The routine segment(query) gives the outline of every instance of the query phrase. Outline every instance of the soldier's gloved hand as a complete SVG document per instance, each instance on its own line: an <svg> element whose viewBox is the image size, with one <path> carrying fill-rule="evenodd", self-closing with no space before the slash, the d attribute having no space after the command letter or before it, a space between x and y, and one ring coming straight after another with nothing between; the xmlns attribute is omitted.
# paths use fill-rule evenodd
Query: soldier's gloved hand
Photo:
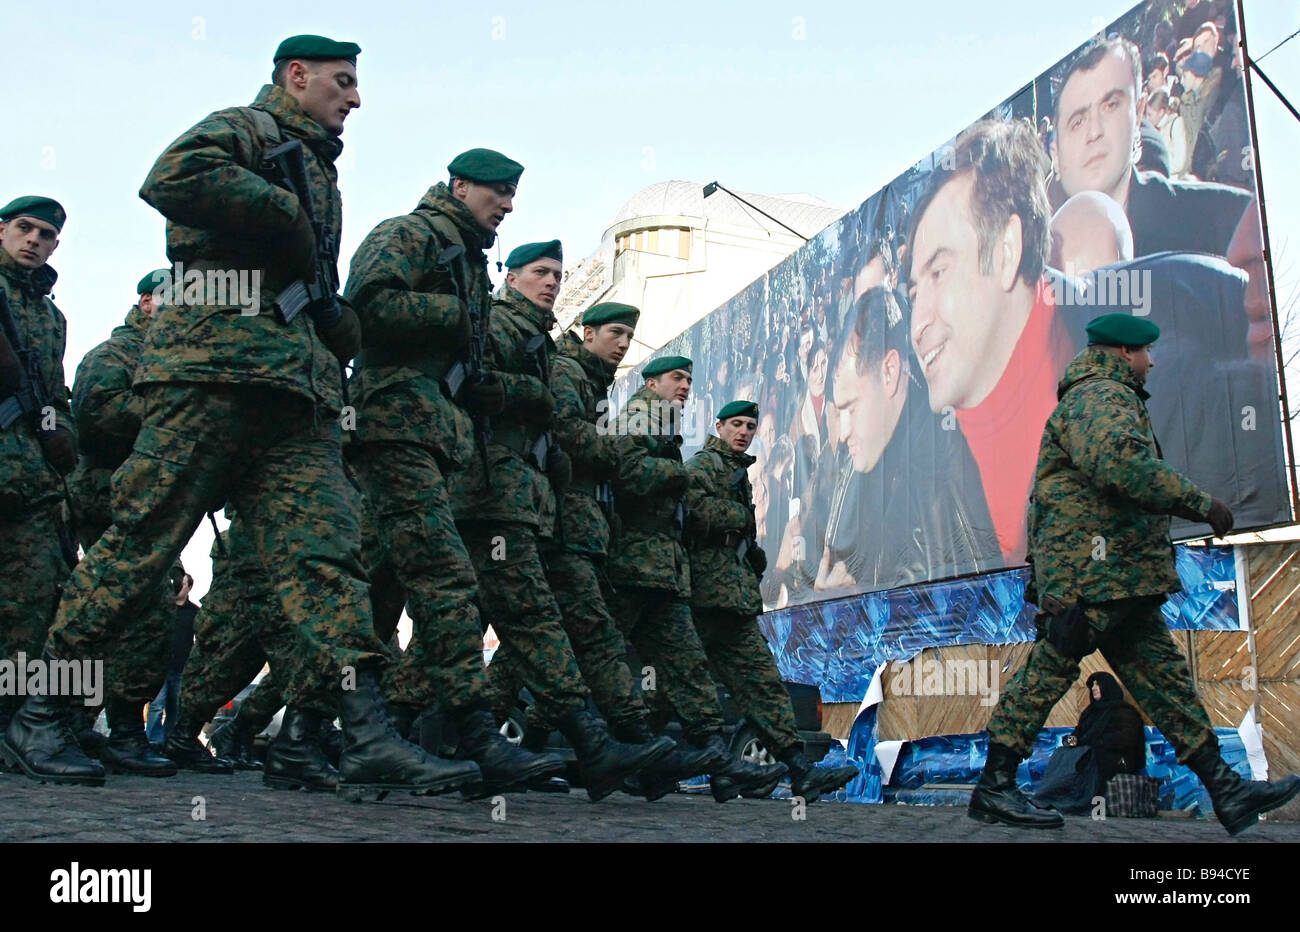
<svg viewBox="0 0 1300 932"><path fill-rule="evenodd" d="M666 480L663 487L665 494L673 496L679 496L685 493L689 485L689 476L684 473L679 475L675 475Z"/></svg>
<svg viewBox="0 0 1300 932"><path fill-rule="evenodd" d="M760 547L753 547L746 553L751 565L756 573L761 577L766 570L768 563L767 558L764 550Z"/></svg>
<svg viewBox="0 0 1300 932"><path fill-rule="evenodd" d="M75 468L77 461L76 439L75 434L69 427L60 424L53 430L38 430L38 438L46 460L60 476L66 476Z"/></svg>
<svg viewBox="0 0 1300 932"><path fill-rule="evenodd" d="M546 473L554 491L558 494L568 487L572 479L572 462L568 454L557 446L552 445L547 452Z"/></svg>
<svg viewBox="0 0 1300 932"><path fill-rule="evenodd" d="M469 386L466 397L468 406L474 414L493 416L504 411L506 394L505 386L499 375L493 372L485 372Z"/></svg>
<svg viewBox="0 0 1300 932"><path fill-rule="evenodd" d="M529 400L528 404L521 412L529 423L545 425L549 424L555 408L555 398L548 390L541 394Z"/></svg>
<svg viewBox="0 0 1300 932"><path fill-rule="evenodd" d="M284 270L293 280L300 279L309 284L315 280L316 237L311 224L303 207L299 204L298 211L283 244L283 254Z"/></svg>
<svg viewBox="0 0 1300 932"><path fill-rule="evenodd" d="M1216 537L1223 537L1230 532L1234 524L1234 518L1230 510L1224 502L1216 498L1212 498L1210 509L1204 518L1210 525Z"/></svg>
<svg viewBox="0 0 1300 932"><path fill-rule="evenodd" d="M350 304L340 298L339 302L343 312L337 321L327 325L317 327L318 335L329 350L342 362L346 362L356 356L361 350L361 328L358 317Z"/></svg>

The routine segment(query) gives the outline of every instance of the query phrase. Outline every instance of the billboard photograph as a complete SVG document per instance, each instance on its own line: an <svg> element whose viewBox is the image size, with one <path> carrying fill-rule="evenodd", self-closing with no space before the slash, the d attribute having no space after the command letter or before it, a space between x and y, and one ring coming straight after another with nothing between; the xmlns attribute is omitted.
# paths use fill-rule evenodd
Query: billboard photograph
<svg viewBox="0 0 1300 932"><path fill-rule="evenodd" d="M1027 552L1026 513L1042 431L1062 392L1088 374L1077 358L1088 347L1087 322L1104 313L1121 312L1145 317L1161 328L1146 386L1148 411L1165 460L1231 507L1239 531L1291 521L1275 319L1267 274L1257 166L1234 7L1226 5L1218 23L1169 22L1159 2L1139 5L885 186L659 352L694 359L694 388L683 418L687 456L703 442L721 405L741 397L760 403L752 476L759 540L769 555L763 602L772 609L1024 566ZM1209 537L1207 524L1174 518L1174 540ZM613 406L619 407L641 381L637 371L614 387Z"/></svg>

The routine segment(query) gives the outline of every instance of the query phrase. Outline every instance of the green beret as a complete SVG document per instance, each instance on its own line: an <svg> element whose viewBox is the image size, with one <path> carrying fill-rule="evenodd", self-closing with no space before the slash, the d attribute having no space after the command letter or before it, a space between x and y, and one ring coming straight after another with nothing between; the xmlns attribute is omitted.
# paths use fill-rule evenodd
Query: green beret
<svg viewBox="0 0 1300 932"><path fill-rule="evenodd" d="M152 294L156 289L169 285L172 273L171 268L161 268L153 271L144 276L137 284L136 295Z"/></svg>
<svg viewBox="0 0 1300 932"><path fill-rule="evenodd" d="M362 49L354 42L341 42L317 35L298 35L286 39L280 43L275 52L273 62L277 64L285 59L314 60L344 60L355 66L357 56Z"/></svg>
<svg viewBox="0 0 1300 932"><path fill-rule="evenodd" d="M0 221L7 221L19 216L25 216L48 222L61 232L66 219L66 211L58 202L50 198L41 196L23 196L15 199L0 209Z"/></svg>
<svg viewBox="0 0 1300 932"><path fill-rule="evenodd" d="M462 153L454 158L448 166L449 174L453 177L486 184L507 182L516 185L524 169L522 165L493 150L482 148L475 148Z"/></svg>
<svg viewBox="0 0 1300 932"><path fill-rule="evenodd" d="M657 376L670 371L680 369L691 372L692 366L692 360L683 356L667 356L652 360L646 364L642 371L642 378L648 378Z"/></svg>
<svg viewBox="0 0 1300 932"><path fill-rule="evenodd" d="M631 305L615 302L604 302L591 306L584 314L581 321L582 325L595 327L609 323L620 323L635 328L639 318L639 309Z"/></svg>
<svg viewBox="0 0 1300 932"><path fill-rule="evenodd" d="M758 406L755 402L740 400L736 400L725 405L717 414L717 421L724 421L732 417L745 416L758 418Z"/></svg>
<svg viewBox="0 0 1300 932"><path fill-rule="evenodd" d="M541 242L525 244L514 249L508 256L505 263L506 268L511 269L519 268L541 258L549 258L562 262L562 249L560 240L554 240L547 242Z"/></svg>
<svg viewBox="0 0 1300 932"><path fill-rule="evenodd" d="M1125 313L1112 313L1097 317L1088 323L1086 329L1089 339L1089 345L1127 346L1141 347L1153 343L1159 338L1160 332L1158 325L1148 319Z"/></svg>

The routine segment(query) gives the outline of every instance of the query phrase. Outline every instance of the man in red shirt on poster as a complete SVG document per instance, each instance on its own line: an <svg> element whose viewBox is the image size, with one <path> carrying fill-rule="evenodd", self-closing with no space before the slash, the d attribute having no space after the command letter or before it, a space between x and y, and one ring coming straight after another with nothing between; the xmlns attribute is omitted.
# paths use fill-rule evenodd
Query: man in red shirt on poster
<svg viewBox="0 0 1300 932"><path fill-rule="evenodd" d="M1043 181L1049 165L1032 128L1025 123L988 120L975 125L960 137L954 152L943 160L915 205L909 241L912 345L929 388L930 404L949 430L959 427L974 456L1003 556L1009 565L1023 563L1026 552L1025 514L1041 431L1056 402L1056 382L1073 354L1072 340L1056 308L1054 278L1047 276L1050 208Z"/></svg>

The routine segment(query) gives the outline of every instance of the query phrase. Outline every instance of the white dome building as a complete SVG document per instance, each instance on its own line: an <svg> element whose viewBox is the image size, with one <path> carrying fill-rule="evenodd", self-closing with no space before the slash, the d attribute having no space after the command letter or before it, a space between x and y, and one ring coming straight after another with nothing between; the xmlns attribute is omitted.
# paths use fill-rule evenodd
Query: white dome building
<svg viewBox="0 0 1300 932"><path fill-rule="evenodd" d="M600 250L569 268L554 310L562 330L576 325L585 309L600 301L618 301L638 306L642 312L635 341L624 361L624 367L634 366L803 245L804 241L720 188L705 199L701 183L666 180L637 191L619 210L602 238ZM736 192L741 197L810 239L844 214L842 210L808 194L767 195Z"/></svg>

